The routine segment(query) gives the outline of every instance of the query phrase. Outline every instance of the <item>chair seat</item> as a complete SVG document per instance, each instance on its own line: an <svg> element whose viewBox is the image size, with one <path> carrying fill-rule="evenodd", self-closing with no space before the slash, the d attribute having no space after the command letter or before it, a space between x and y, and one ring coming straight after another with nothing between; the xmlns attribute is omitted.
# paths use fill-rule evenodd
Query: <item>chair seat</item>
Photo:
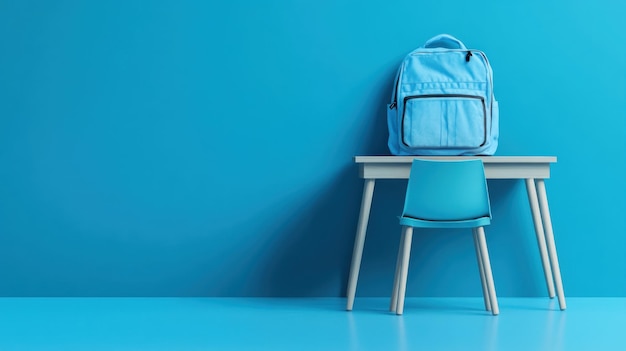
<svg viewBox="0 0 626 351"><path fill-rule="evenodd" d="M433 220L427 220L415 218L404 216L400 217L400 224L406 226L425 228L473 228L485 226L489 225L491 220L489 217L482 217L474 219L462 220L447 221Z"/></svg>

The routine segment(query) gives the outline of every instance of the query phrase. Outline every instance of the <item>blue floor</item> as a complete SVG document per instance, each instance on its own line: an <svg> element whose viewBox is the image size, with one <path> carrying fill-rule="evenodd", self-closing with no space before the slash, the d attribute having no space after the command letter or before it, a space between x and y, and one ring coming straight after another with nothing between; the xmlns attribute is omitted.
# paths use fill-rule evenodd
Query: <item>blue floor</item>
<svg viewBox="0 0 626 351"><path fill-rule="evenodd" d="M333 298L303 299L233 298L0 298L0 351L39 350L121 350L407 350L626 350L626 298L568 298L568 311L559 312L557 301L546 298L500 298L500 315L495 317L482 310L482 298L408 298L405 307L405 314L399 317L387 312L388 298L357 298L354 311L345 312L345 299Z"/></svg>

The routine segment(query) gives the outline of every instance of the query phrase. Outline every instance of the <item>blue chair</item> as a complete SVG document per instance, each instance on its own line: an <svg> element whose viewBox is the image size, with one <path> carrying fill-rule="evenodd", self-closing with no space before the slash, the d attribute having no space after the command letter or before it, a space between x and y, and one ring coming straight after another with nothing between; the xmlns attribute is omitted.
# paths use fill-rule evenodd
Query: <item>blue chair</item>
<svg viewBox="0 0 626 351"><path fill-rule="evenodd" d="M491 224L491 212L488 191L482 160L478 159L456 160L436 160L414 159L412 166L408 184L403 212L400 221L402 231L395 275L390 310L399 315L403 313L413 228L472 228L485 305L486 310L497 316L499 311L483 226Z"/></svg>

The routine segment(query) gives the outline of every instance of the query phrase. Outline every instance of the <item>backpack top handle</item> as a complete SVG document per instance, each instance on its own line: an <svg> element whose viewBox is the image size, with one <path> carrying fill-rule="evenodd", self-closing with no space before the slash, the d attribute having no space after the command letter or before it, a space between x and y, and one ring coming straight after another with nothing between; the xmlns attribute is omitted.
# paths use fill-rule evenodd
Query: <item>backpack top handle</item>
<svg viewBox="0 0 626 351"><path fill-rule="evenodd" d="M458 39L448 34L440 34L430 39L424 44L424 48L439 48L458 49L467 50L466 46Z"/></svg>

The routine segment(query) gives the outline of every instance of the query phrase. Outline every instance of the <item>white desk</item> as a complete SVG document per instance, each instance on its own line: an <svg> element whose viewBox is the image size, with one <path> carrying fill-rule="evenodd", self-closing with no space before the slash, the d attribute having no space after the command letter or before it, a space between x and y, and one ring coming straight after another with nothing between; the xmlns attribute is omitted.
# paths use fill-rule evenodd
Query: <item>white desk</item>
<svg viewBox="0 0 626 351"><path fill-rule="evenodd" d="M484 157L430 156L355 156L355 163L359 165L359 176L365 180L361 206L354 246L347 290L347 310L352 310L355 296L358 277L369 218L375 183L376 179L408 179L413 158L434 159L462 159L479 158L483 160L485 170L485 174L488 179L524 179L526 187L548 291L550 298L555 297L555 287L561 310L565 309L566 305L550 215L544 180L550 177L550 165L557 162L556 157L548 156L488 156Z"/></svg>

